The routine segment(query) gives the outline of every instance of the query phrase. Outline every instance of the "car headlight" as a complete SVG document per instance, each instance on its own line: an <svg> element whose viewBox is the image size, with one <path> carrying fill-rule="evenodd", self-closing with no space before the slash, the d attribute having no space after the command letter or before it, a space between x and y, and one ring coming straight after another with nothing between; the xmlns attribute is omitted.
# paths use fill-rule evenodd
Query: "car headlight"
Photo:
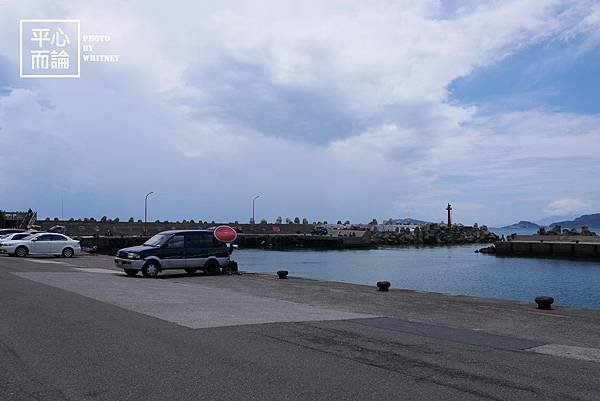
<svg viewBox="0 0 600 401"><path fill-rule="evenodd" d="M141 256L139 254L135 253L127 253L126 255L127 259L141 259Z"/></svg>

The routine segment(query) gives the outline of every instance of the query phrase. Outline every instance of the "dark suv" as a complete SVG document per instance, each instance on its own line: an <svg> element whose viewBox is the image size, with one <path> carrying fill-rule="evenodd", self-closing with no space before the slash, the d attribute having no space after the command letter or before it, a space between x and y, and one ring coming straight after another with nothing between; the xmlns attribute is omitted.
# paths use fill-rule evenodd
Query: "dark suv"
<svg viewBox="0 0 600 401"><path fill-rule="evenodd" d="M190 276L201 270L208 275L214 275L219 274L230 266L230 255L233 251L233 245L218 241L215 237L212 230L173 230L159 233L147 240L143 245L120 249L115 259L115 264L124 270L127 275L134 276L141 270L144 277L156 277L160 271L170 269L184 269Z"/></svg>

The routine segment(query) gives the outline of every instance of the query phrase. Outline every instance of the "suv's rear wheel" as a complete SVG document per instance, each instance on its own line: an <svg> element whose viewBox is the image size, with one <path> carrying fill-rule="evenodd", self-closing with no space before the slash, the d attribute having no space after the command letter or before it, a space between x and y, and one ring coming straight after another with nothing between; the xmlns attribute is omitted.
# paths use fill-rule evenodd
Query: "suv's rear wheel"
<svg viewBox="0 0 600 401"><path fill-rule="evenodd" d="M204 269L204 273L207 275L216 275L221 273L219 264L216 260L212 259L205 264Z"/></svg>
<svg viewBox="0 0 600 401"><path fill-rule="evenodd" d="M19 246L15 251L15 255L18 257L25 257L28 253L28 249L24 246Z"/></svg>
<svg viewBox="0 0 600 401"><path fill-rule="evenodd" d="M158 262L154 261L149 261L143 266L142 270L142 274L144 277L153 278L157 277L159 273L160 269Z"/></svg>
<svg viewBox="0 0 600 401"><path fill-rule="evenodd" d="M186 268L185 270L187 274L191 276L195 275L196 271L197 273L197 268Z"/></svg>

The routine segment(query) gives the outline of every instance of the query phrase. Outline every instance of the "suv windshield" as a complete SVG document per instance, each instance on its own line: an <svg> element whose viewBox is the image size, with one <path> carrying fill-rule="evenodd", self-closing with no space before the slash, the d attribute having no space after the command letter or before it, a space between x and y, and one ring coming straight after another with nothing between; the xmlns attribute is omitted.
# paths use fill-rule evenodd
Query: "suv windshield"
<svg viewBox="0 0 600 401"><path fill-rule="evenodd" d="M155 247L160 246L169 238L172 236L169 234L156 234L145 242L143 245Z"/></svg>

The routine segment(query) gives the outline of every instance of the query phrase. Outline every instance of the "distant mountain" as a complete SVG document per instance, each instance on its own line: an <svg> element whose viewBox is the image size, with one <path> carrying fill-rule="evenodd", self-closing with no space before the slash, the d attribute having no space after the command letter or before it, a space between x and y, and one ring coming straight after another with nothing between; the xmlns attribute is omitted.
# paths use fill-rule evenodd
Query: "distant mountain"
<svg viewBox="0 0 600 401"><path fill-rule="evenodd" d="M555 222L549 225L550 228L556 225L560 225L562 229L563 228L576 228L580 229L584 225L597 228L600 227L600 213L594 213L596 214L584 215L578 217L573 220L570 220Z"/></svg>
<svg viewBox="0 0 600 401"><path fill-rule="evenodd" d="M417 225L430 224L431 222L416 219L408 217L407 218L397 219L392 219L392 223L394 224Z"/></svg>
<svg viewBox="0 0 600 401"><path fill-rule="evenodd" d="M529 221L518 221L520 222L516 223L502 227L500 228L505 229L533 229L541 227L539 225Z"/></svg>
<svg viewBox="0 0 600 401"><path fill-rule="evenodd" d="M537 224L544 227L547 227L557 221L564 221L576 219L577 215L571 215L573 214L569 215L565 215L549 216L539 219L536 219L535 222Z"/></svg>

